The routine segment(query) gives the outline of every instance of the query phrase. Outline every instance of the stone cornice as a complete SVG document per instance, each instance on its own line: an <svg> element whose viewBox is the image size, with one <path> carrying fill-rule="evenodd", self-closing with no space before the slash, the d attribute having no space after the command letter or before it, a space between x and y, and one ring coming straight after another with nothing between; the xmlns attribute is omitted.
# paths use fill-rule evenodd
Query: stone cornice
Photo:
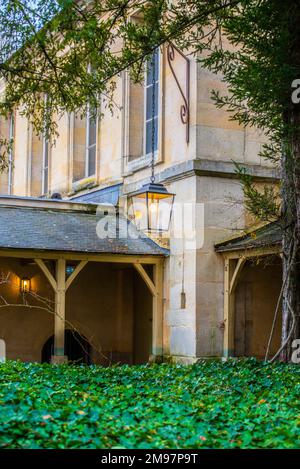
<svg viewBox="0 0 300 469"><path fill-rule="evenodd" d="M172 166L156 173L156 181L159 182L170 183L177 180L182 179L196 175L200 176L229 178L238 179L238 176L235 171L235 166L233 162L229 161L216 161L204 159L192 159ZM267 182L278 182L280 179L280 171L277 169L265 166L242 163L241 165L247 169L248 173L252 176L254 181ZM145 182L149 179L145 178L126 185L126 177L124 180L124 194L130 193L140 187Z"/></svg>

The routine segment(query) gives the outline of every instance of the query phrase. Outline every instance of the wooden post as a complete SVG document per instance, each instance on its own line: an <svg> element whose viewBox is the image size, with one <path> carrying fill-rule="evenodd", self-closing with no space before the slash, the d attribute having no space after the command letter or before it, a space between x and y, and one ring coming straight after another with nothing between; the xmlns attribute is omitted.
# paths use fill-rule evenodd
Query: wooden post
<svg viewBox="0 0 300 469"><path fill-rule="evenodd" d="M76 267L74 271L66 281L66 261L63 257L56 260L56 279L55 279L43 260L35 257L35 261L46 277L53 288L55 295L55 306L54 329L54 354L52 357L51 362L57 364L67 362L68 358L65 354L65 299L67 290L74 280L88 262L87 260L82 260Z"/></svg>
<svg viewBox="0 0 300 469"><path fill-rule="evenodd" d="M224 327L224 350L223 354L226 359L234 354L234 299L233 294L230 290L231 274L232 260L225 257L224 270Z"/></svg>
<svg viewBox="0 0 300 469"><path fill-rule="evenodd" d="M67 361L67 357L65 354L65 304L66 282L66 261L63 259L58 259L56 265L56 276L57 288L55 294L55 307L54 334L54 354L52 357L52 363L61 363Z"/></svg>
<svg viewBox="0 0 300 469"><path fill-rule="evenodd" d="M163 265L161 262L153 265L153 276L156 293L153 297L153 311L152 334L152 354L150 358L151 361L160 362L163 360Z"/></svg>
<svg viewBox="0 0 300 469"><path fill-rule="evenodd" d="M163 359L163 288L163 262L161 261L153 264L153 282L142 265L138 263L133 264L134 267L144 281L152 295L152 350L149 359L150 362L161 362Z"/></svg>
<svg viewBox="0 0 300 469"><path fill-rule="evenodd" d="M230 304L229 300L230 294L230 282L229 273L230 259L226 258L224 260L224 329L223 350L223 354L224 358L228 358L229 354L229 330L228 325L230 313Z"/></svg>
<svg viewBox="0 0 300 469"><path fill-rule="evenodd" d="M224 350L223 354L225 358L227 358L234 355L234 339L235 317L235 291L238 281L241 272L246 261L246 257L239 258L238 260L225 257L224 266L224 327Z"/></svg>

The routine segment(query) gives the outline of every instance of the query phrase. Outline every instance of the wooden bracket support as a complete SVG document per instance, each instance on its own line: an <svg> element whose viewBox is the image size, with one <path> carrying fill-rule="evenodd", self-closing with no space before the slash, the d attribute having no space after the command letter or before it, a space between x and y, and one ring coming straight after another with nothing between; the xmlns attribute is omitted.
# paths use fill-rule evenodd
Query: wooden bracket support
<svg viewBox="0 0 300 469"><path fill-rule="evenodd" d="M152 296L156 296L157 295L156 286L144 268L141 264L135 263L133 265L135 269L140 275L141 277L144 281L152 295Z"/></svg>

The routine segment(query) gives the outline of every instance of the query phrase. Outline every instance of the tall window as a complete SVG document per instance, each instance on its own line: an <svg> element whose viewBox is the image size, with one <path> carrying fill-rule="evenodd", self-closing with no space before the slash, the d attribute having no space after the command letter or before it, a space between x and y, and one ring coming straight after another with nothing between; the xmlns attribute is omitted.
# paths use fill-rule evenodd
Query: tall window
<svg viewBox="0 0 300 469"><path fill-rule="evenodd" d="M49 189L49 142L48 138L44 137L43 140L43 151L42 172L42 194L45 195L48 193Z"/></svg>
<svg viewBox="0 0 300 469"><path fill-rule="evenodd" d="M85 173L85 177L89 177L95 175L96 169L96 142L97 122L96 115L91 110L89 105L87 106L86 129L86 156Z"/></svg>
<svg viewBox="0 0 300 469"><path fill-rule="evenodd" d="M153 130L154 132L154 150L157 151L158 147L158 126L159 104L159 49L156 49L152 56L148 61L146 71L145 101L145 139L144 137L145 145L144 151L146 156L152 152Z"/></svg>
<svg viewBox="0 0 300 469"><path fill-rule="evenodd" d="M95 175L96 171L96 155L97 133L97 120L96 113L92 112L89 105L87 105L86 114L85 116L79 115L75 115L74 122L74 132L73 163L73 181L75 182Z"/></svg>
<svg viewBox="0 0 300 469"><path fill-rule="evenodd" d="M12 145L11 147L8 156L8 195L11 195L13 190L13 174L14 154L14 150ZM11 113L9 121L9 140L12 141L14 137L14 115L15 114Z"/></svg>

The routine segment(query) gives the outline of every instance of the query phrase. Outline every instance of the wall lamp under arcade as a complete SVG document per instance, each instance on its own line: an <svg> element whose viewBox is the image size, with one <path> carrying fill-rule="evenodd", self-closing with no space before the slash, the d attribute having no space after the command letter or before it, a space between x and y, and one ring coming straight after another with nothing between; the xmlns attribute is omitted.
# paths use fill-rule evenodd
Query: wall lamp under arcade
<svg viewBox="0 0 300 469"><path fill-rule="evenodd" d="M26 277L22 277L20 281L20 291L23 293L25 293L30 291L30 279Z"/></svg>

